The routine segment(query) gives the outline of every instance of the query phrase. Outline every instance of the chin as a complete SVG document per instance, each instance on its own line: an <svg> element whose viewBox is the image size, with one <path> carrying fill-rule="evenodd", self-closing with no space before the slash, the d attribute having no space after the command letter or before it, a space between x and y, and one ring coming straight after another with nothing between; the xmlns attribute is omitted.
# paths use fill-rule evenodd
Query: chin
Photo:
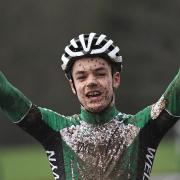
<svg viewBox="0 0 180 180"><path fill-rule="evenodd" d="M88 107L87 110L93 113L99 113L103 111L108 107L106 106L101 106L103 105L99 106Z"/></svg>

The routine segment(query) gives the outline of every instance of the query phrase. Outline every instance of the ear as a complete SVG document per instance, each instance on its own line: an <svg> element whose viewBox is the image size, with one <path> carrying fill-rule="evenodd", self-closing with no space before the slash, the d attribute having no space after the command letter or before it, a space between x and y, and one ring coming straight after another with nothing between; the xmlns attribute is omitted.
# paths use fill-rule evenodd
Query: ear
<svg viewBox="0 0 180 180"><path fill-rule="evenodd" d="M120 84L120 72L115 72L113 75L113 86L114 88L118 88Z"/></svg>
<svg viewBox="0 0 180 180"><path fill-rule="evenodd" d="M71 89L74 95L75 94L76 96L76 92L73 81L71 80L69 80L69 81L71 88Z"/></svg>

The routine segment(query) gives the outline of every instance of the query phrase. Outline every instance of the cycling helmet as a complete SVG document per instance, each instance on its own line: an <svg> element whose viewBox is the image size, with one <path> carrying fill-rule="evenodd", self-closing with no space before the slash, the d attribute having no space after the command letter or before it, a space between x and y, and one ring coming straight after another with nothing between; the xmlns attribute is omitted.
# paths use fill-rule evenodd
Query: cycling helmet
<svg viewBox="0 0 180 180"><path fill-rule="evenodd" d="M116 64L121 70L122 62L122 56L119 55L119 51L120 49L116 46L114 45L112 40L107 38L107 36L103 34L98 34L91 32L93 33L87 34L82 34L77 37L78 38L73 38L70 42L70 44L65 47L65 53L64 53L61 58L62 62L61 68L65 71L66 78L71 79L71 69L73 62L74 64L75 59L77 59L84 56L99 56L104 55L112 62L110 63Z"/></svg>

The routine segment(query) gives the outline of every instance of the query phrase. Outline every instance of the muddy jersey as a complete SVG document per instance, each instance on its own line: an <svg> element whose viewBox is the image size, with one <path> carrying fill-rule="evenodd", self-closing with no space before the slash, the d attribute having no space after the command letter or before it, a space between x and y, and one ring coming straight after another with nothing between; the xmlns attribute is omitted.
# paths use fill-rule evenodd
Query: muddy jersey
<svg viewBox="0 0 180 180"><path fill-rule="evenodd" d="M91 113L82 108L80 114L69 116L64 116L51 110L34 105L19 91L8 82L2 74L0 77L0 101L1 107L13 121L19 126L38 140L42 144L46 151L55 180L65 179L68 180L124 180L149 180L153 162L158 145L164 135L176 122L180 116L180 71L176 76L160 99L154 104L146 108L134 115L127 115L117 110L115 106L110 107L103 112L98 114Z"/></svg>

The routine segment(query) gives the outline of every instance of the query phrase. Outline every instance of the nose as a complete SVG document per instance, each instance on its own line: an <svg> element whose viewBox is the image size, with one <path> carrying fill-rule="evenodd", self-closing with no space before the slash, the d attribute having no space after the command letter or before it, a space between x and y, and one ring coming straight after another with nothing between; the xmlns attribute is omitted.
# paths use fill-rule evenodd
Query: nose
<svg viewBox="0 0 180 180"><path fill-rule="evenodd" d="M92 75L91 74L88 78L87 83L87 87L91 87L90 88L98 86L97 85L97 81L96 77L95 77Z"/></svg>

